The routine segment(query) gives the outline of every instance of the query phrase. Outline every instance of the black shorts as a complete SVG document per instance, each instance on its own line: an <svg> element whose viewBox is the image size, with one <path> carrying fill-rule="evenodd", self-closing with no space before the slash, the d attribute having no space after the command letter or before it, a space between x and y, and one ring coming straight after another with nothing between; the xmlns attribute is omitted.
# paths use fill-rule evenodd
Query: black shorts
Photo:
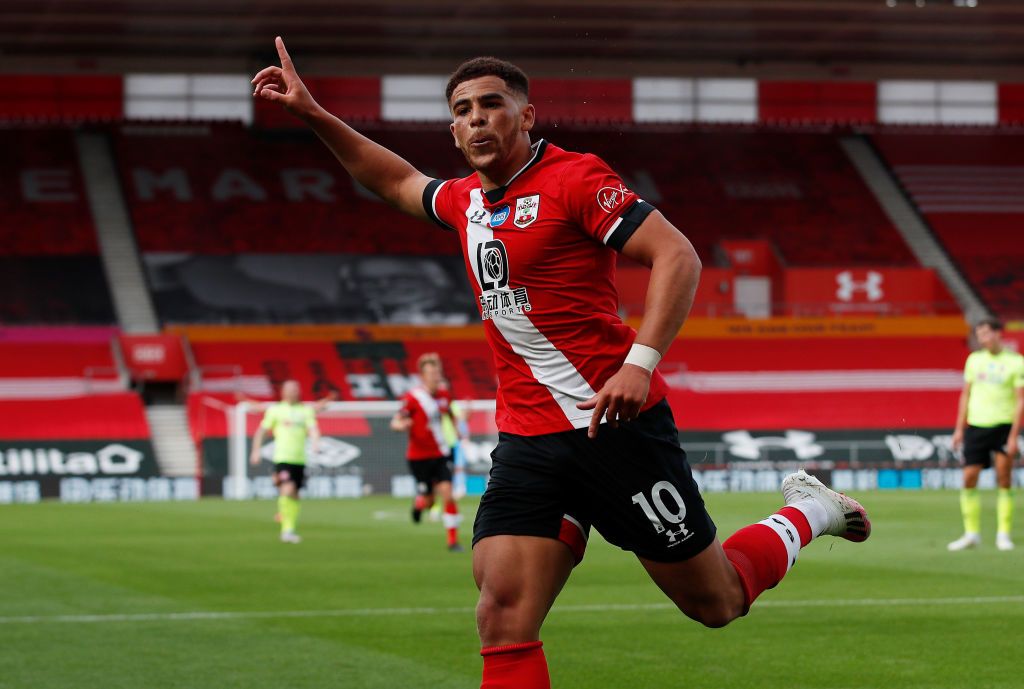
<svg viewBox="0 0 1024 689"><path fill-rule="evenodd" d="M531 437L502 433L492 455L493 463L487 488L481 501L474 527L474 545L483 538L498 535L526 535L559 539L571 547L578 563L582 558L591 524L612 544L658 563L687 560L703 551L715 538L716 528L706 510L678 438L678 432L669 405L663 400L631 421L613 429L602 423L597 439L587 438L587 428Z"/></svg>
<svg viewBox="0 0 1024 689"><path fill-rule="evenodd" d="M417 484L417 492L422 495L432 495L434 485L441 482L451 482L453 478L451 458L447 457L436 457L436 458L416 460L408 460L408 464Z"/></svg>
<svg viewBox="0 0 1024 689"><path fill-rule="evenodd" d="M985 427L967 426L964 436L963 456L965 465L979 465L983 468L992 467L992 454L996 452L1005 453L1011 427L1010 423L991 427Z"/></svg>
<svg viewBox="0 0 1024 689"><path fill-rule="evenodd" d="M301 489L304 485L305 473L306 465L302 465L287 463L274 463L274 475L279 483L294 482L297 489Z"/></svg>

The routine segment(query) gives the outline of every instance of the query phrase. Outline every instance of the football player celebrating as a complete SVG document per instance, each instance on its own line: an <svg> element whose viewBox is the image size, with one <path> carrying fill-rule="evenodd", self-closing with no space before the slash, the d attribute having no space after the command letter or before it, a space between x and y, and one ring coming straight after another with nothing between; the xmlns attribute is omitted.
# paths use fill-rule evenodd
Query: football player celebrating
<svg viewBox="0 0 1024 689"><path fill-rule="evenodd" d="M610 542L635 554L653 580L684 614L710 627L720 627L745 613L763 591L777 585L796 560L800 548L822 533L863 542L871 530L864 508L801 471L782 481L786 507L719 543L686 459L666 397L667 385L655 367L683 325L692 303L702 266L691 244L660 212L636 196L603 161L592 155L568 152L544 140L531 141L535 118L526 75L512 64L492 58L476 58L461 65L446 84L453 142L476 173L462 179L440 180L424 176L401 157L361 135L319 106L304 87L280 38L275 39L282 66L269 66L254 77L254 96L279 103L310 126L357 181L399 209L457 233L499 377L496 418L500 434L490 478L474 524L473 571L480 593L476 617L484 657L482 689L545 689L551 685L539 633L547 612L583 554L592 524ZM613 278L617 251L651 268L644 318L638 333L619 320Z"/></svg>

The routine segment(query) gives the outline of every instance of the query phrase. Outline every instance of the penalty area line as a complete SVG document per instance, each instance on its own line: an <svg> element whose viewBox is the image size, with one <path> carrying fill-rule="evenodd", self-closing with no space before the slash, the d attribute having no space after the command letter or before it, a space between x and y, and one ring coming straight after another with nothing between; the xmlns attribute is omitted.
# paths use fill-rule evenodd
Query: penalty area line
<svg viewBox="0 0 1024 689"><path fill-rule="evenodd" d="M422 607L366 608L323 610L267 611L205 611L102 614L0 616L0 625L59 623L95 624L100 623L228 620L327 618L408 616L446 614L472 614L476 608L469 606L455 607ZM997 604L1024 604L1024 595L1010 596L950 597L942 598L898 598L767 600L756 603L755 608L875 607L914 607ZM625 604L557 605L551 611L556 616L560 613L675 610L675 606L669 603Z"/></svg>

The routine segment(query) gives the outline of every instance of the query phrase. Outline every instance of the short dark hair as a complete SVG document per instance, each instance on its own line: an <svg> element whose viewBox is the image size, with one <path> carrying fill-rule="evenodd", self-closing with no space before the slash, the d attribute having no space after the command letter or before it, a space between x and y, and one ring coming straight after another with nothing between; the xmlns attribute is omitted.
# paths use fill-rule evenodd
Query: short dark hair
<svg viewBox="0 0 1024 689"><path fill-rule="evenodd" d="M995 331L1004 331L1004 325L998 318L992 317L988 317L978 320L974 326L974 330L982 326L986 326Z"/></svg>
<svg viewBox="0 0 1024 689"><path fill-rule="evenodd" d="M495 76L501 78L509 89L527 98L529 97L529 79L523 71L512 63L493 57L476 57L461 64L450 77L445 90L446 100L450 101L452 94L459 84L477 78L487 76Z"/></svg>

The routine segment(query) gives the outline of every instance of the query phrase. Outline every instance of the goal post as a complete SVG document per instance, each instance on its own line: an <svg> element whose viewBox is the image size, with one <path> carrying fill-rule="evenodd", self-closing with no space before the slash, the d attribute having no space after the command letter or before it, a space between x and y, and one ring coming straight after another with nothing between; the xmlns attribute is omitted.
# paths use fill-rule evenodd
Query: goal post
<svg viewBox="0 0 1024 689"><path fill-rule="evenodd" d="M302 495L306 498L346 498L372 495L413 496L416 488L406 462L407 433L390 430L390 421L401 405L397 401L330 402L316 413L321 436L317 453L312 452L311 441L307 445L306 485ZM258 466L249 462L253 436L269 403L240 402L228 412L228 466L222 494L228 499L267 498L277 496L271 477L274 438L268 434L264 440ZM465 418L469 437L458 442L453 452L454 474L453 486L457 496L482 494L490 466L490 454L497 441L497 429L494 422L495 400L459 400L454 403L459 414Z"/></svg>

